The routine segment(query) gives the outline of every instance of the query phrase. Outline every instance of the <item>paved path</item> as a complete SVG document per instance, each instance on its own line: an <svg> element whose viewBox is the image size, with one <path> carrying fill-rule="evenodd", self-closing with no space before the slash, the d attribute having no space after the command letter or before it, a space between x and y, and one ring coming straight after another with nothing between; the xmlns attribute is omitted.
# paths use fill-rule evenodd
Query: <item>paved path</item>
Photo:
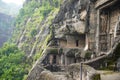
<svg viewBox="0 0 120 80"><path fill-rule="evenodd" d="M101 75L101 80L120 80L120 72L116 72L108 71L98 71Z"/></svg>

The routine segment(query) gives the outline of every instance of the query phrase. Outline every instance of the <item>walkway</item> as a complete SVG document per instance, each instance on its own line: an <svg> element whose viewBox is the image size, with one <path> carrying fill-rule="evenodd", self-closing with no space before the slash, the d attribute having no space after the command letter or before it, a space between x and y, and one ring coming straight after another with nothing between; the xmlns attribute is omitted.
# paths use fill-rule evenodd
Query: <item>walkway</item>
<svg viewBox="0 0 120 80"><path fill-rule="evenodd" d="M101 74L101 80L120 80L120 73L116 72L108 71L99 71L97 72Z"/></svg>

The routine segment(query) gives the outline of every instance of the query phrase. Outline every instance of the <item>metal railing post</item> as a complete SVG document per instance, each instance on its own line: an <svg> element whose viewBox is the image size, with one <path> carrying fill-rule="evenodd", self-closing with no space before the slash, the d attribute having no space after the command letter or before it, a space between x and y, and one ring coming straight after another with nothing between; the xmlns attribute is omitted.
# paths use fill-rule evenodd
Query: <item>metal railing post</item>
<svg viewBox="0 0 120 80"><path fill-rule="evenodd" d="M80 80L82 80L82 63L80 63Z"/></svg>

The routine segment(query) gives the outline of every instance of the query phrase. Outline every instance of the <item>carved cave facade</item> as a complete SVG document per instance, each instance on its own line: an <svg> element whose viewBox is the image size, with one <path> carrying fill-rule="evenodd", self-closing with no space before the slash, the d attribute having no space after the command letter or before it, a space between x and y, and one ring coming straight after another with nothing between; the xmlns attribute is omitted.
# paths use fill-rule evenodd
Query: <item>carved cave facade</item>
<svg viewBox="0 0 120 80"><path fill-rule="evenodd" d="M42 62L45 67L46 68L52 71L64 70L67 65L74 63L80 63L81 61L85 61L91 59L95 57L100 57L98 56L105 55L114 45L115 39L120 36L120 1L118 0L90 0L92 1L87 1L89 2L87 7L80 8L77 8L77 12L73 7L72 13L68 12L64 13L65 15L63 20L56 23L54 23L55 32L54 33L54 38L52 41L56 44L49 46L48 50L49 49L50 50L46 58ZM79 1L79 0L78 1L78 3L80 6ZM67 15L70 14L72 15Z"/></svg>

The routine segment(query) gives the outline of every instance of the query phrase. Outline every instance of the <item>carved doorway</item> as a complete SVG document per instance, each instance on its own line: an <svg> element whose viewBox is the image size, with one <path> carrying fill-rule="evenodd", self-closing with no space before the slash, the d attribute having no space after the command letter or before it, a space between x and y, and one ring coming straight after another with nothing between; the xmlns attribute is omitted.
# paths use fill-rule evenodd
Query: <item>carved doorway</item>
<svg viewBox="0 0 120 80"><path fill-rule="evenodd" d="M109 15L107 11L101 11L100 16L100 26L99 30L100 34L99 38L100 44L100 51L105 52L108 50L108 49L107 44L108 46L108 38L107 38L109 30L108 21L109 23L109 16L108 18Z"/></svg>
<svg viewBox="0 0 120 80"><path fill-rule="evenodd" d="M100 8L100 13L99 17L100 15L99 20L99 50L102 52L106 52L111 49L114 43L115 43L114 40L114 36L116 24L117 24L117 27L118 25L116 32L118 33L115 35L119 35L120 33L119 24L118 23L120 19L119 20L120 16L120 4L119 6L120 2L120 1L119 1L112 3L112 4L105 7L101 9Z"/></svg>

